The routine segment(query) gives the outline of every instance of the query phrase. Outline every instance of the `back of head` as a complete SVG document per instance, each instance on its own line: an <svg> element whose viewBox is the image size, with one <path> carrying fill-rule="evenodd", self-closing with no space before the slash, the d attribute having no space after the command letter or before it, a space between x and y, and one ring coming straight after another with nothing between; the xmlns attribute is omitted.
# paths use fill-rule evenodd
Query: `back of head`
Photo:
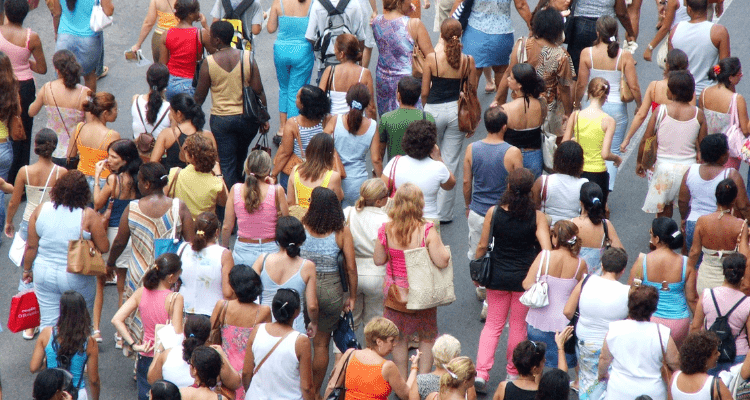
<svg viewBox="0 0 750 400"><path fill-rule="evenodd" d="M651 229L653 236L658 238L660 243L662 243L669 247L670 249L675 250L682 247L684 238L676 222L672 218L664 217L658 217L653 220Z"/></svg>
<svg viewBox="0 0 750 400"><path fill-rule="evenodd" d="M594 225L599 225L605 217L605 207L601 199L603 199L603 194L602 190L597 183L591 182L586 182L581 187L579 199L583 206L583 209L586 211L589 218Z"/></svg>
<svg viewBox="0 0 750 400"><path fill-rule="evenodd" d="M683 70L687 70L689 65L688 57L685 52L679 49L673 49L668 52L666 60L666 67L665 72L678 71Z"/></svg>
<svg viewBox="0 0 750 400"><path fill-rule="evenodd" d="M461 350L461 342L453 336L448 334L443 334L435 340L435 342L432 348L432 354L435 366L439 368L445 368L445 365L455 358L460 356Z"/></svg>
<svg viewBox="0 0 750 400"><path fill-rule="evenodd" d="M389 11L397 9L403 4L405 0L384 0L383 5L384 11Z"/></svg>
<svg viewBox="0 0 750 400"><path fill-rule="evenodd" d="M547 40L550 44L556 44L562 38L564 27L564 21L560 12L551 7L536 13L532 22L532 29L534 36Z"/></svg>
<svg viewBox="0 0 750 400"><path fill-rule="evenodd" d="M540 380L536 398L536 400L567 400L570 389L570 383L568 373L557 368L553 368L543 374Z"/></svg>
<svg viewBox="0 0 750 400"><path fill-rule="evenodd" d="M164 101L161 93L167 88L169 77L169 70L165 65L157 62L151 65L147 70L146 79L150 90L146 107L146 121L150 124L155 124L159 115L160 110Z"/></svg>
<svg viewBox="0 0 750 400"><path fill-rule="evenodd" d="M425 159L429 156L437 141L437 129L435 123L426 119L422 119L410 123L407 128L402 139L402 148L407 155L417 160L421 160Z"/></svg>
<svg viewBox="0 0 750 400"><path fill-rule="evenodd" d="M149 269L143 277L143 286L147 289L152 290L156 290L161 282L169 277L170 275L175 274L181 270L182 264L180 258L176 254L170 253L165 253L156 258L154 267Z"/></svg>
<svg viewBox="0 0 750 400"><path fill-rule="evenodd" d="M168 182L168 176L165 168L161 163L151 162L141 164L138 174L138 179L150 185L150 189L153 191L161 190Z"/></svg>
<svg viewBox="0 0 750 400"><path fill-rule="evenodd" d="M744 277L747 263L746 257L740 253L733 253L725 257L722 263L724 277L726 282L732 285L739 285L743 278Z"/></svg>
<svg viewBox="0 0 750 400"><path fill-rule="evenodd" d="M709 369L708 361L715 353L721 342L714 331L702 330L688 333L679 349L680 363L680 369L682 373L690 375L698 373L704 373Z"/></svg>
<svg viewBox="0 0 750 400"><path fill-rule="evenodd" d="M230 22L223 20L219 20L212 23L210 29L210 33L212 38L217 38L222 44L226 45L230 45L232 41L234 34L234 28Z"/></svg>
<svg viewBox="0 0 750 400"><path fill-rule="evenodd" d="M609 272L613 273L618 274L624 271L627 265L627 261L628 259L626 251L624 249L615 247L611 247L603 252L601 258L602 267L605 272Z"/></svg>
<svg viewBox="0 0 750 400"><path fill-rule="evenodd" d="M610 58L616 58L619 52L619 47L617 35L618 35L618 22L614 17L607 15L598 18L596 22L596 31L598 35L597 42L607 44L607 53Z"/></svg>
<svg viewBox="0 0 750 400"><path fill-rule="evenodd" d="M201 385L210 388L216 386L223 362L221 355L214 348L203 345L196 348L193 352L190 361L190 365L194 368Z"/></svg>
<svg viewBox="0 0 750 400"><path fill-rule="evenodd" d="M4 9L5 15L9 22L14 24L21 25L26 17L29 11L29 4L27 0L5 0L4 5Z"/></svg>
<svg viewBox="0 0 750 400"><path fill-rule="evenodd" d="M462 41L461 43L462 29L461 24L458 20L451 18L446 18L441 25L440 30L441 37L444 41L446 58L449 65L455 69L459 69L461 65L462 49Z"/></svg>
<svg viewBox="0 0 750 400"><path fill-rule="evenodd" d="M346 101L350 108L350 111L346 114L348 129L349 132L354 135L358 132L362 124L364 115L364 111L370 105L371 95L367 86L361 83L356 83L348 89L346 96Z"/></svg>
<svg viewBox="0 0 750 400"><path fill-rule="evenodd" d="M707 163L719 163L724 164L725 160L722 163L722 158L726 155L728 155L728 143L726 135L722 133L715 133L706 136L700 143L700 152L702 160Z"/></svg>
<svg viewBox="0 0 750 400"><path fill-rule="evenodd" d="M182 357L185 362L190 360L194 350L198 347L204 345L210 334L212 326L210 320L207 316L198 314L190 314L185 317L184 334L184 339L182 345Z"/></svg>
<svg viewBox="0 0 750 400"><path fill-rule="evenodd" d="M56 52L53 56L53 66L58 72L60 77L63 81L64 86L69 89L74 89L80 83L81 79L82 68L75 55L69 50L64 49Z"/></svg>
<svg viewBox="0 0 750 400"><path fill-rule="evenodd" d="M42 128L36 135L34 139L35 146L34 149L34 153L38 155L41 158L50 158L52 154L56 148L58 141L57 134L52 130L48 128Z"/></svg>
<svg viewBox="0 0 750 400"><path fill-rule="evenodd" d="M578 256L581 246L581 241L577 236L579 230L576 224L569 220L558 220L551 229L552 236L557 238L557 246L560 248L567 248L573 256Z"/></svg>
<svg viewBox="0 0 750 400"><path fill-rule="evenodd" d="M196 0L176 0L174 7L174 13L177 18L181 20L185 20L192 15L200 12L200 3Z"/></svg>
<svg viewBox="0 0 750 400"><path fill-rule="evenodd" d="M53 187L50 192L50 198L55 208L61 206L66 207L72 210L85 207L91 199L91 193L85 175L77 170L70 170L59 178Z"/></svg>
<svg viewBox="0 0 750 400"><path fill-rule="evenodd" d="M485 127L489 135L490 134L496 134L501 133L506 126L507 126L508 116L503 112L501 107L498 106L494 107L487 108L484 114L484 119Z"/></svg>
<svg viewBox="0 0 750 400"><path fill-rule="evenodd" d="M690 8L695 12L701 13L705 13L707 10L708 5L708 1L706 0L685 0L685 5L689 8Z"/></svg>
<svg viewBox="0 0 750 400"><path fill-rule="evenodd" d="M302 116L312 121L321 121L326 115L330 113L330 101L325 92L317 86L309 85L310 84L301 86L299 93L300 100L302 107L299 111Z"/></svg>
<svg viewBox="0 0 750 400"><path fill-rule="evenodd" d="M173 96L170 101L170 106L172 110L181 112L186 119L190 121L197 131L202 131L205 124L205 114L199 104L197 104L192 96L185 93L180 93Z"/></svg>
<svg viewBox="0 0 750 400"><path fill-rule="evenodd" d="M193 251L198 252L206 248L209 241L216 238L219 227L219 221L216 215L212 212L203 212L196 217L194 225L195 231L192 247Z"/></svg>
<svg viewBox="0 0 750 400"><path fill-rule="evenodd" d="M276 242L281 248L285 250L288 256L293 258L299 256L300 251L300 247L306 239L306 235L304 227L300 221L296 217L290 216L284 216L278 218L275 231Z"/></svg>
<svg viewBox="0 0 750 400"><path fill-rule="evenodd" d="M36 376L34 380L32 396L34 400L53 400L58 391L64 390L66 386L66 375L62 369L54 368L44 369Z"/></svg>
<svg viewBox="0 0 750 400"><path fill-rule="evenodd" d="M601 77L595 77L589 82L587 91L589 98L594 99L606 100L610 92L610 86L609 82L605 79Z"/></svg>
<svg viewBox="0 0 750 400"><path fill-rule="evenodd" d="M584 158L584 153L581 145L574 141L570 140L564 142L559 145L553 156L553 168L555 172L579 178L583 172Z"/></svg>
<svg viewBox="0 0 750 400"><path fill-rule="evenodd" d="M269 155L265 151L259 150L254 150L246 157L244 168L245 177L244 200L245 210L251 214L258 210L262 204L260 183L265 181L267 177L269 177L273 167L273 163ZM268 190L274 190L270 185Z"/></svg>
<svg viewBox="0 0 750 400"><path fill-rule="evenodd" d="M218 160L218 155L217 150L212 141L208 138L199 134L192 134L186 139L183 147L185 154L189 155L191 159L191 163L197 172L206 173L210 173Z"/></svg>
<svg viewBox="0 0 750 400"><path fill-rule="evenodd" d="M310 206L302 221L308 228L312 232L318 234L326 234L340 231L344 228L345 220L341 204L335 193L330 189L319 186L312 190L310 201Z"/></svg>
<svg viewBox="0 0 750 400"><path fill-rule="evenodd" d="M400 97L402 105L413 107L419 101L421 93L421 80L411 75L403 77L398 81L397 91Z"/></svg>
<svg viewBox="0 0 750 400"><path fill-rule="evenodd" d="M288 288L279 288L274 296L271 307L273 316L276 321L282 324L291 325L297 312L300 311L300 295L296 290Z"/></svg>
<svg viewBox="0 0 750 400"><path fill-rule="evenodd" d="M178 387L171 382L164 380L158 380L151 385L151 389L150 391L152 400L181 400L181 395Z"/></svg>
<svg viewBox="0 0 750 400"><path fill-rule="evenodd" d="M346 33L337 36L335 43L335 51L344 53L344 59L354 62L359 62L362 58L362 53L359 45L359 41L355 35Z"/></svg>
<svg viewBox="0 0 750 400"><path fill-rule="evenodd" d="M476 369L472 360L468 357L463 356L454 358L444 366L447 371L440 379L440 391L442 392L448 389L458 388L464 383L470 381L476 377Z"/></svg>
<svg viewBox="0 0 750 400"><path fill-rule="evenodd" d="M83 110L93 115L99 119L105 111L113 111L117 106L115 98L111 93L104 92L90 93L89 94L89 98L83 102Z"/></svg>
<svg viewBox="0 0 750 400"><path fill-rule="evenodd" d="M499 205L507 205L508 211L512 218L522 220L526 220L534 216L535 206L531 198L531 190L535 181L533 173L529 170L525 168L520 168L509 173L507 178L508 186L500 201Z"/></svg>
<svg viewBox="0 0 750 400"><path fill-rule="evenodd" d="M741 64L739 58L735 57L728 57L719 61L719 63L709 70L708 75L709 79L723 84L726 88L730 88L731 86L730 78L741 72Z"/></svg>
<svg viewBox="0 0 750 400"><path fill-rule="evenodd" d="M399 186L394 197L393 205L387 213L392 222L388 225L395 227L395 239L400 243L410 243L411 234L418 224L423 221L424 198L423 193L419 187L412 183L406 183Z"/></svg>
<svg viewBox="0 0 750 400"><path fill-rule="evenodd" d="M631 289L628 298L628 318L638 321L649 321L652 315L656 310L659 298L659 292L655 287L648 285L639 285Z"/></svg>
<svg viewBox="0 0 750 400"><path fill-rule="evenodd" d="M540 365L545 358L546 348L546 344L542 342L537 342L526 340L517 345L513 352L512 361L521 376L527 376L531 374L533 368Z"/></svg>
<svg viewBox="0 0 750 400"><path fill-rule="evenodd" d="M377 341L378 339L385 342L389 338L397 338L399 335L399 331L396 325L388 319L383 317L374 317L364 326L364 335L367 348L373 349L377 348Z"/></svg>
<svg viewBox="0 0 750 400"><path fill-rule="evenodd" d="M371 178L362 183L360 190L360 195L355 204L356 210L361 211L367 206L375 206L376 202L385 198L388 196L388 191L386 186L382 179L378 178Z"/></svg>
<svg viewBox="0 0 750 400"><path fill-rule="evenodd" d="M243 264L236 264L231 268L229 275L229 284L240 303L247 304L253 303L260 295L264 289L260 277L250 266Z"/></svg>
<svg viewBox="0 0 750 400"><path fill-rule="evenodd" d="M525 63L517 63L512 69L512 76L521 86L521 90L525 99L528 105L529 102L529 98L538 98L546 89L545 82L537 73L535 69L531 64Z"/></svg>
<svg viewBox="0 0 750 400"><path fill-rule="evenodd" d="M85 347L91 332L90 325L91 321L85 299L79 292L69 290L64 292L60 298L60 314L56 325L59 348L57 352L59 366L65 368L69 369L71 360L73 355L80 352L85 352ZM59 362L62 357L65 361Z"/></svg>
<svg viewBox="0 0 750 400"><path fill-rule="evenodd" d="M316 180L322 177L328 171L334 169L335 155L335 143L332 135L322 132L315 135L310 141L305 151L306 158L303 164L298 167L299 172L302 178L312 180Z"/></svg>
<svg viewBox="0 0 750 400"><path fill-rule="evenodd" d="M695 83L693 76L689 71L685 70L673 71L669 73L668 80L668 87L669 91L672 95L672 100L674 101L686 103L691 101L694 97Z"/></svg>
<svg viewBox="0 0 750 400"><path fill-rule="evenodd" d="M731 208L738 194L738 189L736 184L730 177L719 182L716 188L715 193L717 204L725 208Z"/></svg>

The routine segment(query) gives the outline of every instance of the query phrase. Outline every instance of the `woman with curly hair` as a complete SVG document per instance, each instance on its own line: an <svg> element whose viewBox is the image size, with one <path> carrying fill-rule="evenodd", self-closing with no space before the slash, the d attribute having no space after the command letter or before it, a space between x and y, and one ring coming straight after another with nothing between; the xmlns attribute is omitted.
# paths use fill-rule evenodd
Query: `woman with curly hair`
<svg viewBox="0 0 750 400"><path fill-rule="evenodd" d="M48 369L60 368L70 372L73 377L72 386L79 391L78 398L98 400L100 393L99 368L99 350L95 339L91 334L91 321L86 302L81 294L73 290L63 292L59 302L60 316L56 324L52 326L45 327L40 334L33 351L30 364L30 369L32 373L39 371L43 365ZM90 391L90 397L86 389L84 374L87 374Z"/></svg>
<svg viewBox="0 0 750 400"><path fill-rule="evenodd" d="M420 120L411 123L406 130L402 142L402 146L406 155L393 157L384 168L381 178L389 189L394 191L390 192L391 197L396 189L408 182L417 185L423 194L423 203L424 207L422 216L435 224L439 231L438 194L440 188L449 192L456 184L455 176L446 166L442 159L440 150L436 143L437 139L436 124L426 120Z"/></svg>
<svg viewBox="0 0 750 400"><path fill-rule="evenodd" d="M168 117L170 106L169 102L165 101L164 95L169 77L169 72L167 66L157 63L153 63L148 69L146 75L146 81L149 87L149 93L141 95L137 94L133 96L131 109L133 136L134 140L140 143L147 144L147 142L142 142L138 139L143 133L147 133L153 137L154 141L151 142L151 150L141 153L141 157L146 161L150 159L151 151L159 135L164 129L169 128L171 123ZM155 0L152 0L152 6Z"/></svg>
<svg viewBox="0 0 750 400"><path fill-rule="evenodd" d="M298 205L305 208L310 208L312 191L318 187L331 189L336 195L340 201L345 197L342 188L342 181L340 173L334 170L335 160L335 142L333 136L323 132L318 134L310 140L306 153L307 157L303 163L294 167L287 185L287 204L292 205Z"/></svg>
<svg viewBox="0 0 750 400"><path fill-rule="evenodd" d="M337 37L335 43L335 55L339 64L327 67L321 76L319 87L326 92L331 103L331 114L338 115L344 115L351 109L346 100L348 92L354 85L361 84L366 86L370 95L369 103L363 109L369 119L376 119L373 81L371 71L365 66L359 65L363 56L357 37L351 34L342 34Z"/></svg>
<svg viewBox="0 0 750 400"><path fill-rule="evenodd" d="M508 187L498 205L490 208L485 217L481 237L475 253L475 259L483 257L486 253L490 242L494 241L495 245L491 253L491 277L486 286L488 313L485 325L480 336L477 358L477 370L476 387L478 392L486 393L486 383L489 378L489 373L494 363L494 354L500 336L508 318L510 329L507 346L506 357L507 361L506 370L509 378L518 377L520 371L514 365L512 361L515 347L527 337L525 318L529 309L519 301L524 291L523 282L540 250L551 250L549 227L545 215L536 209L530 195L534 180L533 174L527 169L522 168L512 171L508 176Z"/></svg>
<svg viewBox="0 0 750 400"><path fill-rule="evenodd" d="M708 370L716 366L720 354L718 350L721 342L714 332L704 330L690 333L686 338L679 350L680 369L672 376L672 381L669 383L671 398L675 400L703 399L707 400L732 399L732 394L722 380L708 374Z"/></svg>
<svg viewBox="0 0 750 400"><path fill-rule="evenodd" d="M224 207L228 197L228 192L221 174L217 174L217 149L210 139L201 135L191 135L186 140L183 150L188 164L185 168L173 167L169 172L169 183L165 190L165 195L183 200L190 211L194 219L202 212L214 212L217 206Z"/></svg>
<svg viewBox="0 0 750 400"><path fill-rule="evenodd" d="M85 176L79 171L69 171L58 179L50 193L51 201L43 204L35 209L29 220L28 238L24 257L22 278L25 283L34 282L35 291L40 307L41 327L54 326L60 313L59 304L61 294L68 290L74 290L82 294L89 310L94 306L96 277L67 272L67 258L69 242L81 238L92 240L95 247L102 253L107 252L110 247L101 218L94 210L86 206L90 202L91 194ZM34 274L39 278L34 280Z"/></svg>
<svg viewBox="0 0 750 400"><path fill-rule="evenodd" d="M307 238L301 247L300 255L314 262L316 270L317 300L318 308L317 332L313 338L314 355L313 362L314 392L319 393L328 364L330 339L335 328L342 310L349 311L354 308L356 297L352 296L344 303L342 283L337 260L339 252L343 252L350 293L357 293L357 272L353 241L349 227L345 227L345 219L340 203L340 198L331 189L317 187L311 191L309 210L302 220Z"/></svg>
<svg viewBox="0 0 750 400"><path fill-rule="evenodd" d="M388 212L391 222L384 223L378 230L378 240L375 246L373 258L376 265L387 264L384 289L384 295L392 284L404 288L409 288L404 250L426 247L430 257L439 269L447 267L450 261L450 253L444 245L437 231L433 229L434 224L423 219L424 198L419 187L411 183L405 183L396 190L393 206ZM431 349L437 337L436 307L409 313L386 307L383 313L384 317L394 322L398 328L400 334L394 343L393 358L402 376L407 376L408 343L413 340L418 340L421 356L419 366L419 373L429 373L433 363Z"/></svg>
<svg viewBox="0 0 750 400"><path fill-rule="evenodd" d="M79 84L81 79L81 66L72 52L68 50L58 50L53 56L52 60L57 79L43 85L37 94L36 99L29 107L28 112L30 117L36 116L44 105L46 107L47 115L45 128L51 129L58 135L58 145L52 154L52 159L55 164L71 169L77 168L71 164L72 168L67 165L67 158L69 142L78 124L85 121L85 114L83 108L83 103L88 101L88 96L83 94L88 93L89 88Z"/></svg>

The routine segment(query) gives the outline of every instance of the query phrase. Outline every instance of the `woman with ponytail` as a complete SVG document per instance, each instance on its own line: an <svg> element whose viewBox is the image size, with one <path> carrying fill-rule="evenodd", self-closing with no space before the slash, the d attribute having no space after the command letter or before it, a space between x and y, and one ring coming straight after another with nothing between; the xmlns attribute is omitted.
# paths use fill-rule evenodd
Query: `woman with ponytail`
<svg viewBox="0 0 750 400"><path fill-rule="evenodd" d="M150 386L146 376L154 357L155 329L157 324L166 324L170 321L177 335L183 335L183 297L178 293L174 293L170 288L180 279L181 269L181 262L177 254L165 253L156 259L153 267L146 272L142 279L143 286L138 288L118 310L110 321L124 340L124 345L131 351L137 351L136 376L138 395L138 400L147 400ZM132 336L131 331L125 324L125 320L135 313L142 326L144 334L140 338Z"/></svg>
<svg viewBox="0 0 750 400"><path fill-rule="evenodd" d="M611 221L605 219L606 212L604 203L602 199L604 195L600 186L592 182L586 182L581 186L579 199L581 212L579 216L571 220L579 229L578 237L581 246L580 255L586 263L590 274L602 275L601 256L604 248L613 247L624 248Z"/></svg>
<svg viewBox="0 0 750 400"><path fill-rule="evenodd" d="M655 249L647 254L641 253L631 269L629 281L631 287L637 279L644 285L652 286L660 291L659 300L656 312L651 317L651 322L657 322L670 328L670 334L678 348L687 336L690 323L690 313L686 294L695 295L694 290L686 290L686 282L694 281L695 268L687 268L689 258L674 252L683 246L684 238L677 224L672 218L660 217L653 220L650 231L650 245ZM691 301L695 300L694 296Z"/></svg>
<svg viewBox="0 0 750 400"><path fill-rule="evenodd" d="M163 130L170 127L170 120L168 117L170 106L169 102L165 101L164 95L169 79L169 72L166 66L158 63L154 63L147 69L146 81L149 87L149 92L144 95L134 94L131 107L133 138L137 141L141 134L146 133L152 135L155 141ZM151 152L140 154L147 160L150 158Z"/></svg>
<svg viewBox="0 0 750 400"><path fill-rule="evenodd" d="M377 128L377 121L364 116L371 100L371 95L367 86L361 83L357 83L350 88L346 95L346 100L350 110L345 115L333 115L327 129L333 131L334 145L346 172L346 176L341 182L344 195L342 202L342 207L353 206L359 195L359 191L362 184L368 177L366 156L369 151L373 167L374 176L380 176L383 168L380 147L380 138Z"/></svg>
<svg viewBox="0 0 750 400"><path fill-rule="evenodd" d="M232 292L229 282L229 274L234 264L231 251L217 243L219 231L219 221L216 215L210 212L204 212L197 216L194 223L195 231L192 242L183 244L178 253L182 261L183 269L182 282L179 291L185 298L185 313L190 314L199 314L210 316L217 301L232 298Z"/></svg>
<svg viewBox="0 0 750 400"><path fill-rule="evenodd" d="M278 217L288 215L288 209L285 192L280 185L274 185L273 180L270 176L273 166L271 158L267 153L261 150L253 150L248 156L244 163L245 183L235 183L229 191L225 212L220 242L229 248L231 234L237 222L237 237L232 253L235 264L241 264L252 265L260 253L268 253L276 251L275 234Z"/></svg>
<svg viewBox="0 0 750 400"><path fill-rule="evenodd" d="M462 72L468 68L469 74L469 81L476 90L479 73L475 73L474 57L462 54L462 32L461 25L456 19L448 18L441 25L441 37L445 46L439 46L433 53L426 56L423 69L421 98L425 111L434 116L437 129L437 145L440 150L442 159L450 172L457 176L464 152L464 139L472 136L475 132L463 132L459 131L458 114L458 101L461 90ZM452 221L455 199L453 189L445 190L441 188L438 192L437 203L437 212L440 221Z"/></svg>
<svg viewBox="0 0 750 400"><path fill-rule="evenodd" d="M305 230L302 224L297 218L289 216L279 217L276 225L275 234L278 252L259 255L251 268L259 275L262 283L262 292L260 300L260 304L271 307L275 295L281 290L291 289L304 296L301 307L306 313L302 313L296 317L292 325L295 330L301 333L307 332L309 337L314 337L317 331L318 315L318 307L315 263L307 259L300 257L300 249L306 238Z"/></svg>
<svg viewBox="0 0 750 400"><path fill-rule="evenodd" d="M477 373L473 361L468 357L464 356L455 358L445 365L446 372L440 379L440 391L427 396L426 400L452 400L467 399L469 391L474 388L474 381Z"/></svg>

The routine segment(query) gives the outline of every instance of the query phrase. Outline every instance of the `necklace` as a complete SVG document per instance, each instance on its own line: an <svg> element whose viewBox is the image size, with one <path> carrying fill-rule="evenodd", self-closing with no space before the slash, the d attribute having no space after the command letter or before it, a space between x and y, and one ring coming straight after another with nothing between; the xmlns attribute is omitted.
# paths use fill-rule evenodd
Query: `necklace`
<svg viewBox="0 0 750 400"><path fill-rule="evenodd" d="M717 212L719 213L718 220L722 219L723 216L732 212L732 209L730 208L728 209L718 209Z"/></svg>

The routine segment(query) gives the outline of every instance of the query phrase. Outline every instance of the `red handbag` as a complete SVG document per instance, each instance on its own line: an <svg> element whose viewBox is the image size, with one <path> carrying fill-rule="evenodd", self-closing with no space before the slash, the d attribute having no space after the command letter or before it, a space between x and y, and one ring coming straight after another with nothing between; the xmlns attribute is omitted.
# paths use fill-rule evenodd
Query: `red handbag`
<svg viewBox="0 0 750 400"><path fill-rule="evenodd" d="M38 327L40 324L40 311L38 302L34 290L19 293L12 297L7 326L10 331L15 333L27 329Z"/></svg>

